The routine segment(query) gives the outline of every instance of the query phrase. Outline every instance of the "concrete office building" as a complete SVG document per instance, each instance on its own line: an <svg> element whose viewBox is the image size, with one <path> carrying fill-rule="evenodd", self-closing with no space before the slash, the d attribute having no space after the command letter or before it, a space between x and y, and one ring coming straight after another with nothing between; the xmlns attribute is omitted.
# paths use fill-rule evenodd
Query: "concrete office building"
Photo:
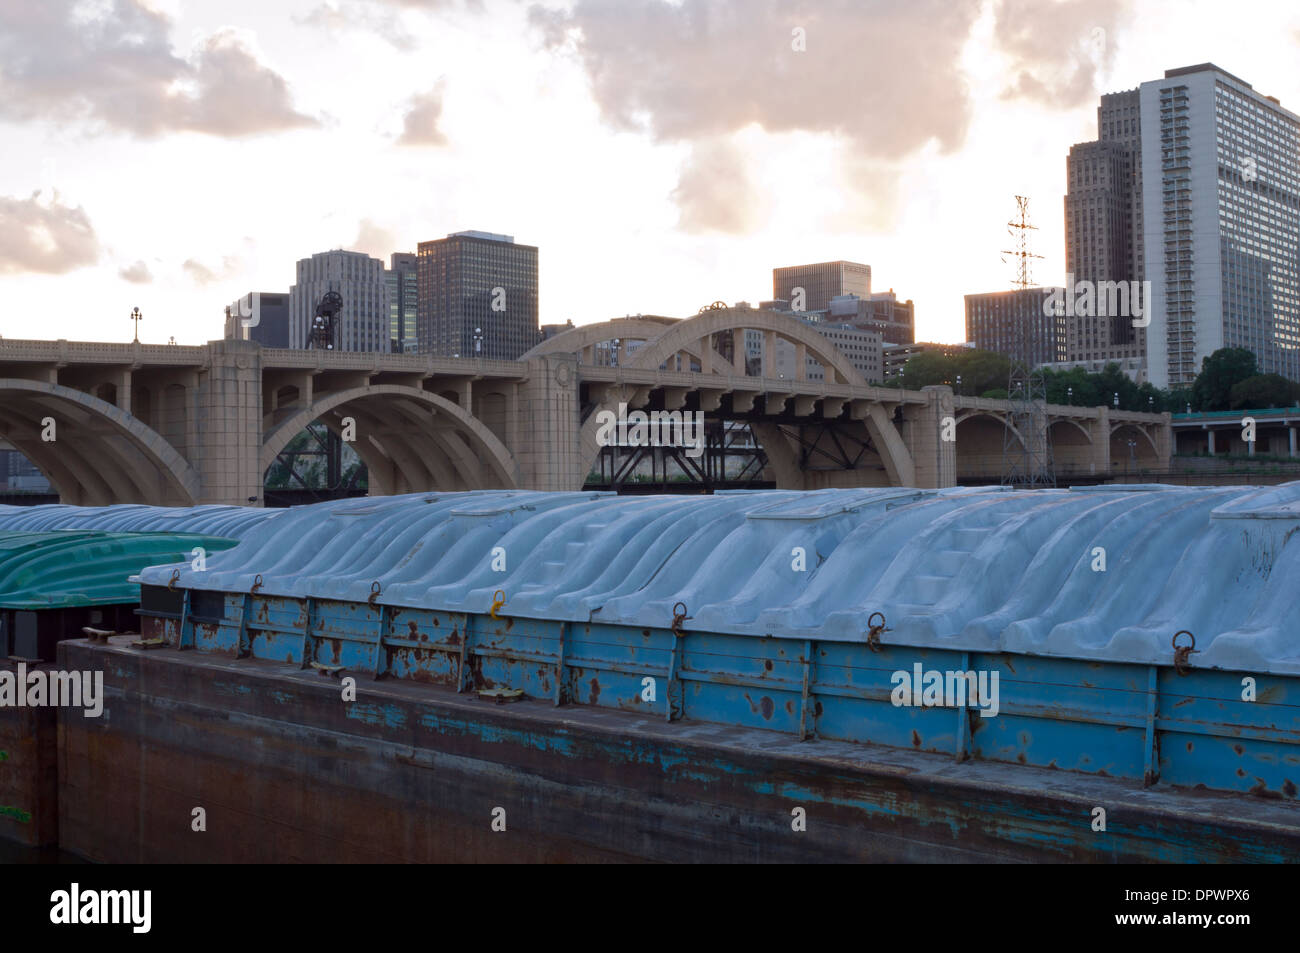
<svg viewBox="0 0 1300 953"><path fill-rule="evenodd" d="M252 292L227 307L224 337L231 340L252 340L265 347L290 348L290 295L285 293ZM245 327L245 322L256 322Z"/></svg>
<svg viewBox="0 0 1300 953"><path fill-rule="evenodd" d="M390 267L384 272L388 290L390 348L398 353L412 353L418 351L417 322L418 306L417 255L410 253L393 253L390 257Z"/></svg>
<svg viewBox="0 0 1300 953"><path fill-rule="evenodd" d="M445 239L421 242L418 247L418 340L421 351L442 356L483 357L490 359L515 359L539 343L538 302L538 248L515 243L512 236L476 231L449 234Z"/></svg>
<svg viewBox="0 0 1300 953"><path fill-rule="evenodd" d="M335 347L342 351L390 351L390 313L384 263L363 253L339 250L316 254L297 263L297 280L290 290L290 347L304 349L317 305L327 292L334 291L341 295L343 302L335 337Z"/></svg>
<svg viewBox="0 0 1300 953"><path fill-rule="evenodd" d="M1095 289L1105 282L1141 282L1145 276L1142 191L1142 129L1139 90L1103 95L1098 111L1098 141L1073 145L1067 160L1067 192L1065 199L1066 270L1077 288L1087 281ZM1124 360L1145 356L1147 330L1133 325L1135 305L1130 301L1123 314L1097 313L1111 308L1087 308L1088 313L1066 315L1066 351L1069 361Z"/></svg>
<svg viewBox="0 0 1300 953"><path fill-rule="evenodd" d="M912 300L900 302L892 289L888 293L870 294L864 297L853 294L842 295L831 299L826 310L826 320L835 323L847 323L861 330L876 332L884 342L892 344L912 343L915 339L915 309Z"/></svg>
<svg viewBox="0 0 1300 953"><path fill-rule="evenodd" d="M1193 381L1205 356L1224 346L1251 349L1262 373L1278 373L1300 381L1300 117L1242 80L1209 63L1167 71L1164 78L1142 84L1140 92L1143 151L1141 156L1146 276L1152 283L1152 322L1148 332L1147 358L1150 381L1158 387L1186 386Z"/></svg>
<svg viewBox="0 0 1300 953"><path fill-rule="evenodd" d="M1066 319L1064 314L1045 314L1048 298L1054 294L1063 298L1064 288L1037 287L965 296L966 338L977 348L1013 357L1021 353L1022 334L1027 341L1027 358L1035 365L1066 360Z"/></svg>
<svg viewBox="0 0 1300 953"><path fill-rule="evenodd" d="M802 288L804 293L801 311L810 312L828 310L832 298L849 294L864 298L871 296L871 269L869 265L845 261L821 263L777 268L773 269L773 298L788 302L791 307L796 304L796 289Z"/></svg>
<svg viewBox="0 0 1300 953"><path fill-rule="evenodd" d="M1060 372L1081 369L1091 374L1103 373L1109 365L1114 365L1131 380L1138 384L1146 383L1146 362L1142 358L1133 357L1121 359L1104 359L1080 360L1043 364L1044 369Z"/></svg>
<svg viewBox="0 0 1300 953"><path fill-rule="evenodd" d="M38 468L34 465L19 451L6 441L0 439L0 489L11 491L38 493L51 493L51 483Z"/></svg>
<svg viewBox="0 0 1300 953"><path fill-rule="evenodd" d="M811 314L786 311L792 319L801 321L816 330L831 341L869 383L883 381L883 343L879 333L863 329L852 324L830 321L825 312ZM746 329L746 359L754 372L770 378L796 379L795 347L785 340L777 339L773 355L763 362L763 332ZM805 380L820 381L826 379L822 365L810 356L805 356Z"/></svg>

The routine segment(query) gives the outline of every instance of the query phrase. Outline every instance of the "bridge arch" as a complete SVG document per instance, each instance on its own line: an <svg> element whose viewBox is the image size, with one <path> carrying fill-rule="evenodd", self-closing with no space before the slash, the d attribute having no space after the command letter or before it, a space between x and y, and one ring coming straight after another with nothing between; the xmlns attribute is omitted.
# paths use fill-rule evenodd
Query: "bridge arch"
<svg viewBox="0 0 1300 953"><path fill-rule="evenodd" d="M1136 422L1121 422L1110 427L1110 450L1113 466L1122 468L1134 460L1138 466L1144 469L1152 469L1159 465L1161 458L1159 447L1146 426ZM1128 441L1134 434L1146 440L1136 440L1131 452L1127 445Z"/></svg>
<svg viewBox="0 0 1300 953"><path fill-rule="evenodd" d="M705 311L669 326L637 353L627 366L636 368L655 369L679 352L706 354L711 348L712 335L729 331L758 330L802 347L828 371L828 382L831 372L843 383L866 388L867 383L845 355L826 337L789 314L765 310L727 308ZM796 367L796 377L803 369Z"/></svg>
<svg viewBox="0 0 1300 953"><path fill-rule="evenodd" d="M167 440L136 417L98 397L70 387L44 381L0 378L0 435L21 452L50 480L63 502L81 505L103 505L128 502L183 506L194 505L200 496L201 476ZM54 440L42 440L43 419L54 419Z"/></svg>
<svg viewBox="0 0 1300 953"><path fill-rule="evenodd" d="M740 376L712 346L713 335L752 329L799 346L827 369L827 379L862 388L870 386L848 359L831 341L812 328L784 313L750 309L719 308L679 321L664 320L654 337L647 336L656 329L641 322L635 335L627 318L590 326L586 336L574 336L573 330L544 343L565 354L614 337L632 340L645 333L647 342L624 367L654 371L676 354L686 354L700 362L702 386L707 378L714 388L725 387L729 377ZM878 407L865 419L848 423L871 442L893 485L914 483L915 465L891 417ZM768 456L771 473L780 487L803 487L806 475L800 470L791 447L779 428L770 422L750 420L751 429ZM630 397L636 387L611 387L582 425L579 436L581 472L574 474L579 486L602 452L597 440L597 416L600 410L615 410L618 403ZM700 359L711 350L709 360Z"/></svg>
<svg viewBox="0 0 1300 953"><path fill-rule="evenodd" d="M343 417L352 417L356 424L356 439L352 446L369 470L372 495L384 495L420 491L517 488L520 483L517 464L501 440L484 424L451 400L418 388L399 385L370 385L324 394L307 407L292 413L265 430L259 458L259 472L264 474L296 434L318 420L337 433L343 429Z"/></svg>
<svg viewBox="0 0 1300 953"><path fill-rule="evenodd" d="M1008 422L1006 414L983 408L968 409L956 416L955 466L958 485L964 480L988 480L1001 475L1005 466L1005 451L1006 431L1010 429L1020 447L1024 447L1024 437L1013 423Z"/></svg>
<svg viewBox="0 0 1300 953"><path fill-rule="evenodd" d="M1093 435L1091 430L1086 426L1080 420L1068 417L1056 417L1048 419L1048 428L1050 432L1060 425L1066 425L1074 427L1083 435L1085 442L1089 444L1093 443Z"/></svg>
<svg viewBox="0 0 1300 953"><path fill-rule="evenodd" d="M551 354L571 354L580 355L588 348L617 338L621 341L631 340L652 341L674 324L681 323L678 319L653 316L642 316L633 318L618 318L603 322L578 326L542 342L520 357L520 361Z"/></svg>

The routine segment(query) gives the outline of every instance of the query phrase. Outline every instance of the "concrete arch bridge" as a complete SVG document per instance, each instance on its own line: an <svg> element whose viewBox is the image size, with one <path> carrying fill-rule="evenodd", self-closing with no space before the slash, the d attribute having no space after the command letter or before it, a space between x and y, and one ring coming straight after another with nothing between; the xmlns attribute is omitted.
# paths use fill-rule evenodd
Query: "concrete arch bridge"
<svg viewBox="0 0 1300 953"><path fill-rule="evenodd" d="M1009 403L954 396L947 386L914 391L868 385L829 340L784 313L743 308L716 308L683 320L639 316L575 328L540 344L515 362L414 355L265 349L249 341L217 341L198 347L0 339L0 439L22 452L49 478L64 502L92 505L131 501L179 505L260 501L265 471L296 433L315 421L354 437L352 445L369 470L371 494L500 488L579 489L602 453L597 424L600 411L702 412L707 420L745 422L762 448L764 476L781 488L889 485L936 487L997 477ZM1052 405L1042 415L1054 444L1058 474L1100 478L1134 462L1144 469L1166 469L1170 450L1169 416ZM777 340L795 348L796 379L772 378L767 372ZM817 363L821 380L807 379L805 356ZM943 440L945 426L955 427L955 440Z"/></svg>

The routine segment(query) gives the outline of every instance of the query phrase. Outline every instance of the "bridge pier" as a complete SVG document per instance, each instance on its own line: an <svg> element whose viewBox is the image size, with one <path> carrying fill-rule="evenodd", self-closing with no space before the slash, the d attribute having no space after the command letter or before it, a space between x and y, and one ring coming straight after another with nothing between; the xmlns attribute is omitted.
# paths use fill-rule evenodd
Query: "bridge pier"
<svg viewBox="0 0 1300 953"><path fill-rule="evenodd" d="M246 504L252 500L260 501L263 494L263 475L259 467L259 453L262 444L263 412L260 345L253 342L225 340L209 343L210 363L200 374L194 405L196 418L195 443L190 458L193 465L202 475L201 503Z"/></svg>
<svg viewBox="0 0 1300 953"><path fill-rule="evenodd" d="M579 382L577 360L571 355L554 354L527 360L527 378L518 385L518 440L510 449L519 467L520 485L531 489L553 491L581 489L586 477L589 462L595 455L584 456L578 397Z"/></svg>
<svg viewBox="0 0 1300 953"><path fill-rule="evenodd" d="M952 420L955 434L955 406L952 389L945 385L925 386L921 392L927 396L926 404L903 404L903 441L912 462L913 480L910 485L929 489L956 486L956 440L943 440L946 421Z"/></svg>

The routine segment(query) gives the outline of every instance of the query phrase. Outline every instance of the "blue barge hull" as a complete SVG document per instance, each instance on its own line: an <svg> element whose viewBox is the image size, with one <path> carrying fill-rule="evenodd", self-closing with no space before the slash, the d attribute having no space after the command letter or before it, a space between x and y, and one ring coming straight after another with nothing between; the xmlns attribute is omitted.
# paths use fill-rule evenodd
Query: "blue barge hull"
<svg viewBox="0 0 1300 953"><path fill-rule="evenodd" d="M278 596L206 594L212 619L195 615L194 598L181 597L184 622L144 608L146 632L182 648L286 662L301 668L335 668L368 681L388 677L444 686L459 692L519 691L529 698L642 713L668 721L683 719L782 732L801 740L830 740L908 748L937 755L1075 771L1107 777L1245 793L1295 803L1300 779L1300 679L1281 676L1132 664L896 646L770 638L510 618ZM1000 686L998 710L987 718L969 697L962 705L895 705L898 672L912 675L919 665L923 672L987 672ZM1243 677L1253 680L1255 701L1242 701ZM158 604L164 593L145 591L145 605Z"/></svg>
<svg viewBox="0 0 1300 953"><path fill-rule="evenodd" d="M1205 791L1143 789L1141 783L1043 767L1002 765L915 750L828 740L801 743L793 733L658 717L603 706L555 706L550 699L496 704L475 694L397 679L363 683L354 702L340 703L340 682L284 662L164 649L142 651L115 637L106 645L67 640L59 645L61 667L105 671L106 712L99 720L60 710L60 837L65 848L101 861L679 861L773 862L923 861L1286 862L1300 859L1294 806L1282 800ZM191 831L193 807L205 809L207 832ZM1107 812L1105 830L1095 830L1097 807Z"/></svg>

